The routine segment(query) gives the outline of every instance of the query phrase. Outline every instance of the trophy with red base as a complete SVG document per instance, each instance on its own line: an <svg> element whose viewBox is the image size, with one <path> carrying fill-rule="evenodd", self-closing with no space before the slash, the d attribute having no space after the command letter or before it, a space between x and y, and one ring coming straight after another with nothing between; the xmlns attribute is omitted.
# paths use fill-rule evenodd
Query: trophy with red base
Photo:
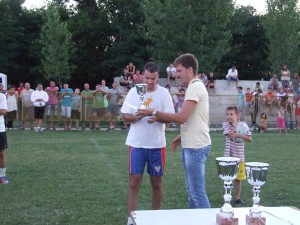
<svg viewBox="0 0 300 225"><path fill-rule="evenodd" d="M260 200L259 195L260 191L260 187L265 184L268 170L269 164L265 163L255 162L247 162L249 163L245 163L245 165L247 176L248 183L253 186L253 190L254 194L253 199L253 205L250 209L250 213L246 215L246 224L249 225L265 225L266 223L266 218L261 215L262 210L260 208L259 204Z"/></svg>
<svg viewBox="0 0 300 225"><path fill-rule="evenodd" d="M225 190L224 199L225 203L224 204L220 209L220 213L217 214L216 219L218 225L238 225L238 218L234 217L234 211L232 206L231 205L231 201L232 197L231 195L231 191L233 187L232 181L236 179L238 171L238 167L240 160L239 158L233 157L218 157L217 159L216 157L217 168L219 177L224 181L224 186Z"/></svg>

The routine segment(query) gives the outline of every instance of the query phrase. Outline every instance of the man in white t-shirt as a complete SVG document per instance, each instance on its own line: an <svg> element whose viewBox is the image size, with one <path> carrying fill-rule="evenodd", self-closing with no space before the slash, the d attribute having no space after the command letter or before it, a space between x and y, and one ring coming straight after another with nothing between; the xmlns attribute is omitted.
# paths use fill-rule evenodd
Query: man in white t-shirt
<svg viewBox="0 0 300 225"><path fill-rule="evenodd" d="M4 94L0 93L0 182L3 184L8 184L9 182L6 176L6 166L7 164L6 153L5 149L7 148L7 141L5 125L4 118L5 113L6 115L7 109L7 105L6 98Z"/></svg>
<svg viewBox="0 0 300 225"><path fill-rule="evenodd" d="M169 67L167 67L167 74L168 84L170 87L170 79L174 79L175 80L175 84L177 87L177 81L176 68L175 68L173 63L170 63Z"/></svg>
<svg viewBox="0 0 300 225"><path fill-rule="evenodd" d="M227 75L226 74L226 79L228 84L228 88L230 85L230 81L232 81L236 82L236 87L238 87L238 72L235 66L231 66L233 67L229 69Z"/></svg>
<svg viewBox="0 0 300 225"><path fill-rule="evenodd" d="M131 123L130 129L125 144L129 146L129 171L130 177L127 200L128 224L133 224L129 213L137 209L139 187L142 181L145 166L147 163L147 171L150 176L150 180L152 188L152 209L158 209L161 207L162 197L162 177L164 172L166 145L165 132L165 124L158 122L154 124L147 123L147 121L150 117L143 117L136 114L138 108L141 104L141 99L137 92L136 87L135 87L130 90L125 99L121 111L124 116L124 121L127 123ZM144 67L144 83L147 84L147 91L144 97L144 105L148 108L154 108L163 112L174 113L174 109L172 99L167 89L158 85L159 74L158 64L151 62L147 62Z"/></svg>
<svg viewBox="0 0 300 225"><path fill-rule="evenodd" d="M147 122L155 124L158 122L171 123L173 122L181 124L180 129L180 135L171 141L171 147L174 152L181 143L182 149L182 160L185 173L186 187L188 195L189 208L210 208L210 204L206 194L205 185L205 164L211 148L211 141L209 133L209 104L208 93L203 83L197 78L198 62L196 58L191 54L183 54L175 60L174 64L176 68L178 77L182 80L183 85L187 87L185 98L181 111L175 114L162 112L158 109L151 108L143 110L138 110L138 116L146 116L153 115Z"/></svg>

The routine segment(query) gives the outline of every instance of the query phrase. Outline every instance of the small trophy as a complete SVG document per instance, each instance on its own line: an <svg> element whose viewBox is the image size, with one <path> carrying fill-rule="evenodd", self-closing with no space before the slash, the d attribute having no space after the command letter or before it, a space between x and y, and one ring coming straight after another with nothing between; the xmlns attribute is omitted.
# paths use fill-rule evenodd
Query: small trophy
<svg viewBox="0 0 300 225"><path fill-rule="evenodd" d="M146 94L147 90L147 84L136 84L136 88L138 95L140 95L141 102L141 106L140 109L144 109L146 108L144 102L144 95Z"/></svg>
<svg viewBox="0 0 300 225"><path fill-rule="evenodd" d="M221 208L219 213L218 213L216 218L217 222L217 224L222 225L238 225L238 218L235 218L233 209L231 205L231 190L233 187L232 181L236 179L238 171L238 167L240 160L239 158L233 157L218 157L216 159L218 174L219 176L224 182L225 193L224 198L225 203L224 204Z"/></svg>
<svg viewBox="0 0 300 225"><path fill-rule="evenodd" d="M265 225L266 223L266 218L261 216L262 209L261 211L259 204L260 200L259 196L260 190L260 186L264 185L265 184L268 170L269 164L265 163L255 162L247 162L249 163L245 163L246 170L248 183L253 186L253 190L254 194L253 199L253 205L250 209L250 214L246 216L246 224L249 225Z"/></svg>

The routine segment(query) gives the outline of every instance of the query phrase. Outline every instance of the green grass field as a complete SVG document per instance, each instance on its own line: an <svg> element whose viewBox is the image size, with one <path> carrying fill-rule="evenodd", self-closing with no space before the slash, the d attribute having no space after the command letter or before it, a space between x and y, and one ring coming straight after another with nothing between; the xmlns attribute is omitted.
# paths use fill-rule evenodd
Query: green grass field
<svg viewBox="0 0 300 225"><path fill-rule="evenodd" d="M110 132L68 132L60 131L54 132L8 131L9 147L7 151L8 157L7 175L10 180L10 185L0 185L0 224L32 224L42 225L47 224L104 224L119 225L126 224L126 195L128 182L127 165L127 148L124 144L128 131ZM261 204L265 206L294 206L300 208L300 181L299 177L300 147L299 131L292 131L287 135L279 135L276 131L263 134L253 134L253 143L246 143L246 161L258 161L270 163L269 172L266 185L262 187L261 198ZM187 197L184 185L184 177L179 151L172 153L168 148L167 157L166 174L164 178L164 190L163 209L187 208ZM207 191L212 207L217 208L222 207L224 190L222 182L217 175L215 158L223 155L224 138L221 132L212 132L212 150L207 165ZM145 174L139 197L139 210L151 209L151 191L147 174ZM241 197L248 202L247 206L252 206L252 192L251 187L245 180ZM178 133L169 131L166 138L168 143ZM155 138L150 135L144 138Z"/></svg>

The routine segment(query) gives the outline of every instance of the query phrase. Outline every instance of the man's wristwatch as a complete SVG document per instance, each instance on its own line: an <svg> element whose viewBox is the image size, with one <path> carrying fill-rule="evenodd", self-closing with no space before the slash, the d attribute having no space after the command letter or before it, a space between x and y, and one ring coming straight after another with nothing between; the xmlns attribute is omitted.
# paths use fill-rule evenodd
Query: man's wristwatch
<svg viewBox="0 0 300 225"><path fill-rule="evenodd" d="M156 117L157 112L155 108L154 111L152 113L152 117Z"/></svg>

